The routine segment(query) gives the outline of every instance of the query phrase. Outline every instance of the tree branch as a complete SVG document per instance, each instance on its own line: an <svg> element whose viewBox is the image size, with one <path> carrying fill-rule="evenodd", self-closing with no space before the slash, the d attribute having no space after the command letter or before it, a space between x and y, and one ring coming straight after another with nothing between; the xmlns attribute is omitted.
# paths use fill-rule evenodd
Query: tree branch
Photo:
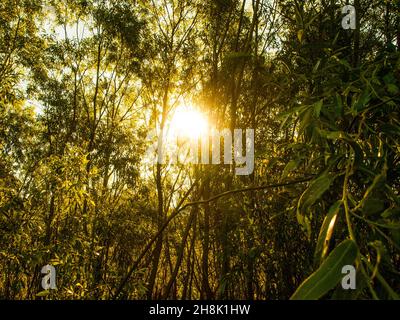
<svg viewBox="0 0 400 320"><path fill-rule="evenodd" d="M162 234L169 224L177 215L188 207L196 205L208 203L229 195L244 192L254 191L275 188L287 186L295 184L302 183L310 181L313 177L302 179L284 183L273 184L261 186L238 189L227 191L214 196L208 199L193 202L189 202L182 206L181 205L196 184L195 182L185 195L175 211L168 217L164 224L159 230L152 238L145 247L131 268L126 276L121 282L115 294L110 298L117 299L126 284L133 273L137 268L144 257L154 243Z"/></svg>

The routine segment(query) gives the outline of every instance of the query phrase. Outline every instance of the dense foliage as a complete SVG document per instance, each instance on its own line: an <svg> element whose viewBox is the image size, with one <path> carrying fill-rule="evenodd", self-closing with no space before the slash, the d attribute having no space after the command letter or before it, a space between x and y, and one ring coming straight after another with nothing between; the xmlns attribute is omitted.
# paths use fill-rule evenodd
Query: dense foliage
<svg viewBox="0 0 400 320"><path fill-rule="evenodd" d="M400 6L399 0L354 0L358 22L355 30L341 28L343 1L325 0L65 0L1 0L0 11L0 299L226 299L398 299L400 291ZM235 176L234 165L178 164L150 164L145 161L150 130L164 131L173 112L184 101L195 103L218 129L253 128L255 132L255 171L249 176ZM341 265L352 264L357 268L357 289L345 291L340 285ZM57 269L57 290L43 290L41 268L48 263Z"/></svg>

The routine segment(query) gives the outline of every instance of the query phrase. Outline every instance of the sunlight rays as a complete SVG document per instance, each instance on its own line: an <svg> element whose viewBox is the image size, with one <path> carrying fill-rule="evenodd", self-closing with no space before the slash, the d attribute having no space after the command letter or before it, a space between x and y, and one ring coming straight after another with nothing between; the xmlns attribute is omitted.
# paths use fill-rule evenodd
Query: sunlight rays
<svg viewBox="0 0 400 320"><path fill-rule="evenodd" d="M198 139L202 136L206 135L209 129L209 124L206 116L197 110L191 105L185 106L178 106L173 115L169 124L168 133L169 136L193 140Z"/></svg>

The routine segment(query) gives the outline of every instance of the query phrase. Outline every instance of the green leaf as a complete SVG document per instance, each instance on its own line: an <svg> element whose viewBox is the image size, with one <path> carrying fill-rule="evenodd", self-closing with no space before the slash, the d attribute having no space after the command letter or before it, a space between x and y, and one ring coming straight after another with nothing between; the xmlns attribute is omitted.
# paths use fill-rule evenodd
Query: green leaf
<svg viewBox="0 0 400 320"><path fill-rule="evenodd" d="M319 59L313 68L313 71L311 72L316 73L317 72L321 62L321 59Z"/></svg>
<svg viewBox="0 0 400 320"><path fill-rule="evenodd" d="M290 172L297 168L300 163L300 160L291 160L285 167L282 173L281 178L282 179L286 178Z"/></svg>
<svg viewBox="0 0 400 320"><path fill-rule="evenodd" d="M335 95L336 105L335 112L337 116L338 116L342 115L343 109L343 104L341 96L338 94Z"/></svg>
<svg viewBox="0 0 400 320"><path fill-rule="evenodd" d="M323 296L340 282L343 276L341 272L343 266L353 264L358 254L358 248L354 241L350 240L345 240L334 249L328 257L317 270L302 283L295 292L290 299L293 300L317 300Z"/></svg>
<svg viewBox="0 0 400 320"><path fill-rule="evenodd" d="M365 200L363 206L363 212L366 216L370 216L375 215L379 213L382 213L385 209L384 201L383 201L380 199L373 198L369 198Z"/></svg>
<svg viewBox="0 0 400 320"><path fill-rule="evenodd" d="M323 104L323 100L320 100L314 104L314 113L317 118L318 116L319 118L320 114Z"/></svg>
<svg viewBox="0 0 400 320"><path fill-rule="evenodd" d="M325 173L319 177L312 182L308 188L302 195L299 202L300 206L298 207L303 213L316 202L329 188L334 179L334 178Z"/></svg>
<svg viewBox="0 0 400 320"><path fill-rule="evenodd" d="M311 106L310 108L308 108L303 112L300 115L300 120L299 133L303 133L306 128L312 123L312 119L313 109Z"/></svg>
<svg viewBox="0 0 400 320"><path fill-rule="evenodd" d="M387 218L391 218L397 216L399 216L400 218L400 208L387 208L381 215L381 217L386 219Z"/></svg>
<svg viewBox="0 0 400 320"><path fill-rule="evenodd" d="M399 136L400 136L400 127L396 125L388 124L390 123L386 123L381 126L380 131L384 132L385 134L389 136L389 137L394 135Z"/></svg>
<svg viewBox="0 0 400 320"><path fill-rule="evenodd" d="M388 168L386 164L385 164L382 169L381 173L375 176L373 181L371 185L370 185L365 193L361 202L361 206L364 210L365 208L365 203L373 193L375 189L377 189L383 187L386 180L386 177ZM375 209L377 208L377 204L373 202L372 200L370 204L371 208ZM375 213L374 210L370 209L372 210L366 210L368 215L368 213L372 213L371 214ZM383 207L381 211L385 210L384 209ZM380 201L379 198L378 201Z"/></svg>
<svg viewBox="0 0 400 320"><path fill-rule="evenodd" d="M339 60L338 62L342 65L346 67L347 69L351 70L352 68L347 60L343 59L339 59Z"/></svg>
<svg viewBox="0 0 400 320"><path fill-rule="evenodd" d="M304 30L299 30L297 34L298 39L301 44L303 38L304 32Z"/></svg>
<svg viewBox="0 0 400 320"><path fill-rule="evenodd" d="M50 291L46 290L42 291L36 294L37 297L44 297L50 294Z"/></svg>
<svg viewBox="0 0 400 320"><path fill-rule="evenodd" d="M325 218L320 231L315 251L314 259L314 263L318 266L323 259L324 259L328 251L329 242L333 233L333 230L337 220L338 213L339 213L342 202L343 201L339 200L331 206L327 215Z"/></svg>
<svg viewBox="0 0 400 320"><path fill-rule="evenodd" d="M299 224L304 228L307 233L309 240L311 236L311 226L309 218L306 215L308 209L328 190L334 178L325 173L319 177L312 182L308 188L302 195L298 203L296 214L297 219Z"/></svg>
<svg viewBox="0 0 400 320"><path fill-rule="evenodd" d="M326 132L325 136L327 137L325 138L332 140L336 140L341 139L344 135L342 131L333 131L329 132Z"/></svg>
<svg viewBox="0 0 400 320"><path fill-rule="evenodd" d="M355 167L357 167L362 163L363 159L363 152L361 148L357 142L356 142L348 136L344 136L343 140L350 145L354 152L355 159L354 163Z"/></svg>
<svg viewBox="0 0 400 320"><path fill-rule="evenodd" d="M387 74L383 77L384 82L387 84L392 84L396 82L396 79L393 73L391 72Z"/></svg>
<svg viewBox="0 0 400 320"><path fill-rule="evenodd" d="M389 93L394 95L398 94L399 90L399 88L394 84L388 84L387 87Z"/></svg>
<svg viewBox="0 0 400 320"><path fill-rule="evenodd" d="M365 90L360 96L355 104L354 103L353 109L358 112L364 109L365 107L369 102L371 98L370 92L367 90Z"/></svg>

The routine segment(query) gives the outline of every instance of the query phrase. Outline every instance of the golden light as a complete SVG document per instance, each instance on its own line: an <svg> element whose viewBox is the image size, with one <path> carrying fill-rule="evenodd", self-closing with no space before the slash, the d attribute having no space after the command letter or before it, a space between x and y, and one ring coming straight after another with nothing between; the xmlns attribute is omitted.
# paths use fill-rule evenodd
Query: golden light
<svg viewBox="0 0 400 320"><path fill-rule="evenodd" d="M169 126L169 132L172 136L176 136L184 138L195 139L207 134L208 128L208 122L205 116L194 108L190 106L186 107L179 107L176 109Z"/></svg>

